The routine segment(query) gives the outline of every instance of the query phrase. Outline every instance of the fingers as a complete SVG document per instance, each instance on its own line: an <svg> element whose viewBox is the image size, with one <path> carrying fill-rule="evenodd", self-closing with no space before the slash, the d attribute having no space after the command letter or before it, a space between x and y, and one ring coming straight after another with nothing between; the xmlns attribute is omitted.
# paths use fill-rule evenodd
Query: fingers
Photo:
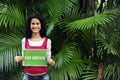
<svg viewBox="0 0 120 80"><path fill-rule="evenodd" d="M49 63L52 67L53 66L55 65L55 61L51 59L50 59Z"/></svg>
<svg viewBox="0 0 120 80"><path fill-rule="evenodd" d="M20 62L24 60L24 57L22 56L16 56L14 59L15 62Z"/></svg>
<svg viewBox="0 0 120 80"><path fill-rule="evenodd" d="M52 59L48 57L47 56L47 61L49 65L54 66L55 65L55 61Z"/></svg>

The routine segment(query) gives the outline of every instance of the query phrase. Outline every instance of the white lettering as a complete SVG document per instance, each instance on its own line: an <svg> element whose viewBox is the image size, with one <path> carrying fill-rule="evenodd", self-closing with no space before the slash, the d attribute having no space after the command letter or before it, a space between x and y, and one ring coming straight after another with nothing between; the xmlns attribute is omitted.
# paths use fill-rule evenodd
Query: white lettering
<svg viewBox="0 0 120 80"><path fill-rule="evenodd" d="M25 59L31 59L31 56L25 56Z"/></svg>
<svg viewBox="0 0 120 80"><path fill-rule="evenodd" d="M33 60L44 60L47 59L43 56L31 56L33 57L29 56L25 56L25 59L28 60L32 59Z"/></svg>

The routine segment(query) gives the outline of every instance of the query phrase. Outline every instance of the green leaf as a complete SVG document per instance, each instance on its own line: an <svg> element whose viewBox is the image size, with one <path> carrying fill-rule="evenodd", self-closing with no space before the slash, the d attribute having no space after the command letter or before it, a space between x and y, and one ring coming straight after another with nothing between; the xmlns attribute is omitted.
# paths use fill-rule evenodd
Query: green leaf
<svg viewBox="0 0 120 80"><path fill-rule="evenodd" d="M14 61L14 57L17 55L21 55L21 40L20 36L18 36L14 34L10 33L12 34L0 34L0 36L3 38L0 38L0 47L1 45L0 50L0 58L1 56L0 61L2 64L1 66L0 64L0 71L2 72L3 71L8 72L14 69L14 67L18 66Z"/></svg>
<svg viewBox="0 0 120 80"><path fill-rule="evenodd" d="M74 21L70 23L66 26L67 29L72 31L76 29L81 30L83 30L97 27L99 25L104 26L102 25L106 25L113 21L117 16L116 16L118 12L118 9L116 10L117 9L113 10L99 14L95 16L90 17L83 19Z"/></svg>
<svg viewBox="0 0 120 80"><path fill-rule="evenodd" d="M2 6L0 6L0 26L11 27L18 27L23 26L23 25L25 21L23 13L19 8L13 5L8 5L2 4Z"/></svg>

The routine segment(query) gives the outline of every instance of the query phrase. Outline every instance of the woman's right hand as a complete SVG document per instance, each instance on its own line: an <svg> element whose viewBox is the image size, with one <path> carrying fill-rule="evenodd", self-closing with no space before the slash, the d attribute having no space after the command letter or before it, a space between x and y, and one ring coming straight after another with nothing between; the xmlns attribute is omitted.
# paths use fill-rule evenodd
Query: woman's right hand
<svg viewBox="0 0 120 80"><path fill-rule="evenodd" d="M24 59L24 57L22 56L15 56L14 61L17 62L22 62Z"/></svg>

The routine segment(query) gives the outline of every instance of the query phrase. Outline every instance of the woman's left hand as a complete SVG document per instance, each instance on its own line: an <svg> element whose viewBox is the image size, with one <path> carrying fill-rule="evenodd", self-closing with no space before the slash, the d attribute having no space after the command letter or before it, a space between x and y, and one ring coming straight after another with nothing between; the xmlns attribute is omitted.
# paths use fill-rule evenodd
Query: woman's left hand
<svg viewBox="0 0 120 80"><path fill-rule="evenodd" d="M55 65L55 61L52 59L48 57L47 56L47 61L49 65L54 66Z"/></svg>

